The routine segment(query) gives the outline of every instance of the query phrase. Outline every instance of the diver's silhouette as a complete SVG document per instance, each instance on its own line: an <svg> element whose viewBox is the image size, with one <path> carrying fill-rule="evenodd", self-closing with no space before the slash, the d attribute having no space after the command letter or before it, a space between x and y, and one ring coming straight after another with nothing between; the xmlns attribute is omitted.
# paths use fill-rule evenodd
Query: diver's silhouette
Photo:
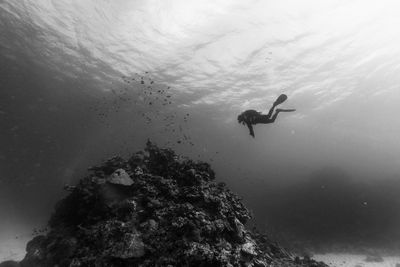
<svg viewBox="0 0 400 267"><path fill-rule="evenodd" d="M287 100L287 95L283 94L281 94L276 100L273 104L267 115L263 115L262 113L255 110L247 110L242 113L238 116L238 122L241 123L249 128L250 134L253 138L255 137L253 127L253 125L258 124L264 124L273 123L276 119L279 113L282 112L292 112L296 110L294 109L276 109L274 115L272 115L276 106L282 103Z"/></svg>

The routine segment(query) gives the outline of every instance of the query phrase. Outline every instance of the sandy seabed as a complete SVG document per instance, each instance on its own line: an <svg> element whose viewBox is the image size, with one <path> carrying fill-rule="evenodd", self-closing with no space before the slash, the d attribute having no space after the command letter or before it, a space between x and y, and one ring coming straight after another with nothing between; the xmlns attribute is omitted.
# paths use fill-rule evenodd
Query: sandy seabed
<svg viewBox="0 0 400 267"><path fill-rule="evenodd" d="M390 256L384 257L384 262L365 262L364 260L366 256L364 255L340 254L324 254L322 255L314 255L314 259L318 261L322 261L330 266L335 267L396 267L396 263L400 265L400 256ZM24 249L22 249L19 241L9 242L6 247L0 247L0 262L7 260L20 260L24 257L25 253Z"/></svg>
<svg viewBox="0 0 400 267"><path fill-rule="evenodd" d="M22 260L25 255L25 250L26 242L28 242L28 240L22 240L10 239L4 240L0 240L0 264L2 261L11 260L15 260L17 261Z"/></svg>
<svg viewBox="0 0 400 267"><path fill-rule="evenodd" d="M383 257L384 261L382 262L365 262L366 255L339 254L324 254L322 255L314 255L314 259L318 261L322 261L330 266L335 267L374 267L396 267L396 263L400 265L400 256L388 256Z"/></svg>

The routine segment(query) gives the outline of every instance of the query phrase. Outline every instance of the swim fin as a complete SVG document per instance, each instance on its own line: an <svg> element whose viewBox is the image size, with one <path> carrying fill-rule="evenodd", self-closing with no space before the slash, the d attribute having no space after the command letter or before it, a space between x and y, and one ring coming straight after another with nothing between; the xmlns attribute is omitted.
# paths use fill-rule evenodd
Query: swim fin
<svg viewBox="0 0 400 267"><path fill-rule="evenodd" d="M282 103L288 99L286 98L288 98L286 94L281 94L276 100L273 104L275 106L276 106Z"/></svg>
<svg viewBox="0 0 400 267"><path fill-rule="evenodd" d="M292 112L296 111L296 109L276 109L276 112Z"/></svg>

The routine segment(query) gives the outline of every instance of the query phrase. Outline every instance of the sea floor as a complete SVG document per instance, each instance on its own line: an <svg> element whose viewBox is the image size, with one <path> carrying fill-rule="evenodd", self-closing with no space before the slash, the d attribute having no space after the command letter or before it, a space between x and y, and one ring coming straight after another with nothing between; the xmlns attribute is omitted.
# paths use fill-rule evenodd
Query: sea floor
<svg viewBox="0 0 400 267"><path fill-rule="evenodd" d="M21 240L11 239L3 240L5 239L1 240L0 241L0 264L2 261L11 260L15 260L17 261L22 260L25 255L25 249L26 243L30 240Z"/></svg>
<svg viewBox="0 0 400 267"><path fill-rule="evenodd" d="M384 261L382 262L365 262L366 255L339 254L325 254L321 255L314 255L314 259L318 261L322 261L330 266L335 267L396 267L396 263L400 267L400 256L391 256L383 257Z"/></svg>
<svg viewBox="0 0 400 267"><path fill-rule="evenodd" d="M318 254L313 256L313 260L322 261L332 267L397 267L396 264L400 265L400 256L389 256L383 257L384 261L382 262L366 262L363 260L367 257L364 255L342 254L333 254L330 253L326 254ZM0 246L0 262L8 260L21 260L25 255L25 243L29 240L7 240L7 246Z"/></svg>

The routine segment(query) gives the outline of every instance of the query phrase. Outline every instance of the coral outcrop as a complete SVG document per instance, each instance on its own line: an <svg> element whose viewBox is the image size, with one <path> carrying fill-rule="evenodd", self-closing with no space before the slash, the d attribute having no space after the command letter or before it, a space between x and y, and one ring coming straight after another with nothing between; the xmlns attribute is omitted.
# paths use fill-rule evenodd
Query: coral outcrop
<svg viewBox="0 0 400 267"><path fill-rule="evenodd" d="M28 243L26 256L20 263L21 267L74 266L238 266L260 267L267 266L328 266L306 258L295 258L264 235L248 230L245 225L251 215L239 198L228 189L224 183L216 183L214 172L207 163L194 161L180 157L169 149L161 149L148 141L145 151L138 152L126 160L116 156L99 166L90 168L91 173L74 186L65 187L71 193L58 203L49 223L49 232L45 235L37 236Z"/></svg>

